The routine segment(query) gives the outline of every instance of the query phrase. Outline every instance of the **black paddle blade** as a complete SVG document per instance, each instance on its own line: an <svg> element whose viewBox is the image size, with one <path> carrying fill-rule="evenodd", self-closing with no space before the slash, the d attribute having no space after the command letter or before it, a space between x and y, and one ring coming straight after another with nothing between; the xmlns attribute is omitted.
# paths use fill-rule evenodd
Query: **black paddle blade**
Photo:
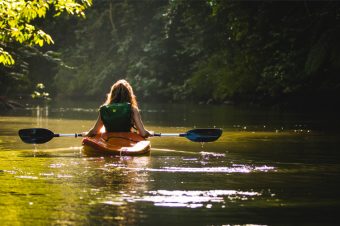
<svg viewBox="0 0 340 226"><path fill-rule="evenodd" d="M217 128L213 128L209 129L195 129L188 131L185 135L185 137L192 141L197 142L212 142L217 140L222 134L222 130Z"/></svg>
<svg viewBox="0 0 340 226"><path fill-rule="evenodd" d="M23 142L31 144L38 144L45 143L49 141L54 137L54 133L51 131L47 129L41 128L32 128L28 129L22 129L18 132L20 137Z"/></svg>

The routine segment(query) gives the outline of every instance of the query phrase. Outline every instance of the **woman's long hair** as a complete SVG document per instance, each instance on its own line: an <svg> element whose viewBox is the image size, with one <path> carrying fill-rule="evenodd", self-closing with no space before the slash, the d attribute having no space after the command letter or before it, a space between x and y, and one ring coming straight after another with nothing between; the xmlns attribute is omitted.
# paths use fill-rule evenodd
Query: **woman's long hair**
<svg viewBox="0 0 340 226"><path fill-rule="evenodd" d="M107 104L118 103L129 102L131 105L133 107L137 109L138 109L138 104L132 88L130 84L125 80L122 79L113 84L110 91L107 95L107 98L104 104L107 105Z"/></svg>

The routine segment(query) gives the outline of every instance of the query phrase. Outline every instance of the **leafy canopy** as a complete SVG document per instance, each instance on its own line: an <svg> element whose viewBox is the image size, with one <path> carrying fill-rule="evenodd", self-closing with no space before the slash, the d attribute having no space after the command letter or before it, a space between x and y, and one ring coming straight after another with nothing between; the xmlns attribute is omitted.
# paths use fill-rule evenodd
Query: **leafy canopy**
<svg viewBox="0 0 340 226"><path fill-rule="evenodd" d="M85 17L84 10L92 4L92 0L29 0L31 1L23 0L0 0L0 7L0 63L6 66L13 65L15 62L9 50L9 44L18 43L22 45L34 46L37 45L41 47L46 43L50 44L54 42L51 36L35 26L33 21L37 18L44 18L48 10L53 10L55 14L54 16L58 16L65 12L68 14L81 17Z"/></svg>

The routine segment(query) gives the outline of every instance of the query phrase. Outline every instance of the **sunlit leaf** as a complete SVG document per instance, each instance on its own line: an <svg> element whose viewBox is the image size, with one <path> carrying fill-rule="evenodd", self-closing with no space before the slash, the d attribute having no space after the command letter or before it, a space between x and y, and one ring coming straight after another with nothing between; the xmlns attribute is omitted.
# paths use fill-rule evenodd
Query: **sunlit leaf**
<svg viewBox="0 0 340 226"><path fill-rule="evenodd" d="M84 10L92 4L92 1L87 1L85 0L80 3L76 0L61 0L57 1L51 0L37 0L33 1L17 0L2 0L0 3L0 15L1 19L0 24L0 28L5 30L0 30L0 40L5 43L14 41L24 45L34 45L43 46L44 42L48 44L54 43L51 36L47 34L43 31L38 29L33 25L33 21L37 18L41 18L45 17L47 11L52 5L56 12L54 16L58 16L65 11L69 14L78 16L85 17ZM8 55L1 52L1 59L0 64L6 65L13 64L14 60Z"/></svg>

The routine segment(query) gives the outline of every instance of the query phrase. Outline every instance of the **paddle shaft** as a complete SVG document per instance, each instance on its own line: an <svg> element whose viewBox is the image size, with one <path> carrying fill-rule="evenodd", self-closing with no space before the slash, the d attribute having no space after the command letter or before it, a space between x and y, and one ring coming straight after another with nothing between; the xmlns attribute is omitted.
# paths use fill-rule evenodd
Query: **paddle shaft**
<svg viewBox="0 0 340 226"><path fill-rule="evenodd" d="M53 137L73 137L77 138L78 137L82 137L83 135L79 133L80 134L74 133L76 134L53 134Z"/></svg>
<svg viewBox="0 0 340 226"><path fill-rule="evenodd" d="M188 134L184 133L154 133L153 136L166 137L184 137Z"/></svg>
<svg viewBox="0 0 340 226"><path fill-rule="evenodd" d="M47 129L41 128L31 128L29 129L22 129L18 131L20 137L25 143L36 144L46 143L55 137L83 137L83 133L61 134L56 134L51 131ZM197 142L211 142L216 140L222 135L222 130L213 128L211 129L195 129L188 131L185 133L156 133L152 136L167 137L184 137L192 141Z"/></svg>
<svg viewBox="0 0 340 226"><path fill-rule="evenodd" d="M190 141L199 142L211 142L216 140L221 136L222 132L222 130L213 128L214 129L195 129L188 131L185 133L155 133L154 136L165 137L184 137L190 140Z"/></svg>
<svg viewBox="0 0 340 226"><path fill-rule="evenodd" d="M157 136L170 137L185 137L186 135L186 133L154 133L153 136ZM84 135L80 134L74 133L76 134L54 134L53 137L81 137Z"/></svg>
<svg viewBox="0 0 340 226"><path fill-rule="evenodd" d="M153 136L166 137L185 137L186 135L186 133L156 133L154 134L153 135ZM82 136L84 135L80 134L74 133L76 134L54 134L53 137L76 137L74 138L80 137L84 137Z"/></svg>

